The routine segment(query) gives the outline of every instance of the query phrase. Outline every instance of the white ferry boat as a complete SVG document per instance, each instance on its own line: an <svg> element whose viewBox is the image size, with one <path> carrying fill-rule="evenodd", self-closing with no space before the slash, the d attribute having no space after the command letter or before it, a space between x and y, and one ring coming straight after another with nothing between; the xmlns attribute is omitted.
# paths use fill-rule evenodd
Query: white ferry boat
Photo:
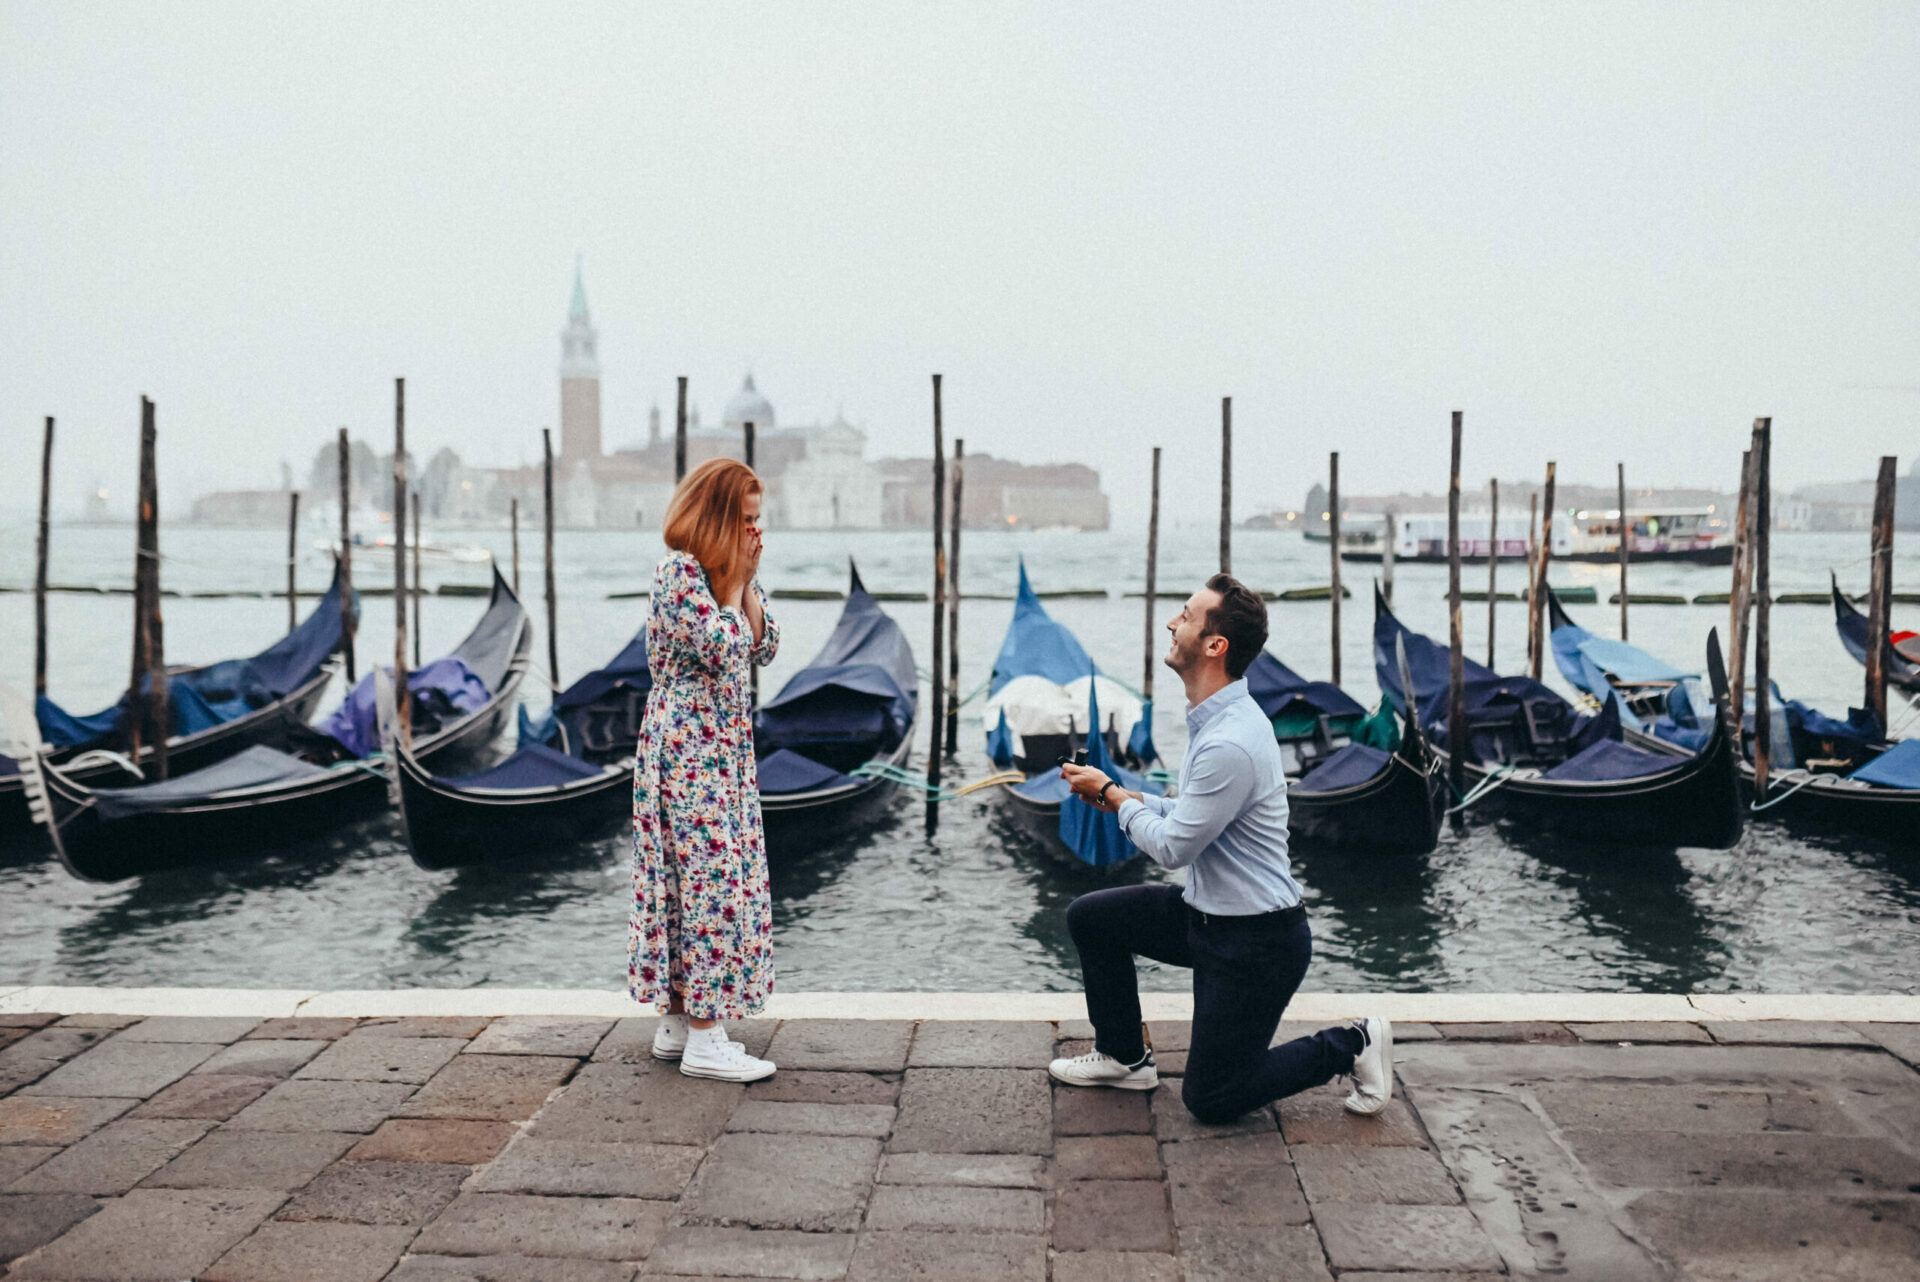
<svg viewBox="0 0 1920 1282"><path fill-rule="evenodd" d="M1711 506L1628 513L1631 564L1659 562L1725 566L1732 562L1733 521ZM1557 512L1552 522L1552 556L1558 561L1614 563L1618 560L1621 521L1618 509ZM1523 563L1528 557L1530 534L1527 512L1501 513L1497 532L1492 530L1489 512L1461 513L1460 532L1463 561L1484 564L1490 555ZM1443 514L1414 514L1396 518L1395 561L1446 563L1448 518ZM1382 514L1350 513L1342 517L1341 560L1380 563L1387 519ZM1327 542L1326 531L1308 531L1309 541Z"/></svg>

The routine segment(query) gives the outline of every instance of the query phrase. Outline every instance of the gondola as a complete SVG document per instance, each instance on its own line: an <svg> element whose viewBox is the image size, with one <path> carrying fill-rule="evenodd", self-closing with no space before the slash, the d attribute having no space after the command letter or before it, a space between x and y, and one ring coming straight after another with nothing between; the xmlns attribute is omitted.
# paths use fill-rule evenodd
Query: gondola
<svg viewBox="0 0 1920 1282"><path fill-rule="evenodd" d="M1767 797L1752 807L1769 818L1814 827L1864 833L1913 848L1920 845L1920 747L1912 740L1888 746L1878 719L1857 708L1842 722L1800 701L1783 698L1774 687L1774 761ZM1634 647L1594 637L1576 625L1550 594L1553 645L1557 662L1571 683L1597 696L1611 689L1626 699L1640 720L1628 733L1689 746L1706 741L1715 714L1701 693L1697 676L1673 669ZM1756 775L1749 753L1752 716L1749 711L1738 768L1744 793L1754 795Z"/></svg>
<svg viewBox="0 0 1920 1282"><path fill-rule="evenodd" d="M1366 742L1381 729L1363 707L1333 683L1307 681L1264 650L1246 671L1249 692L1273 724L1288 778L1289 836L1293 847L1304 852L1382 856L1423 854L1435 848L1445 805L1445 782L1415 720L1407 715L1396 728L1391 711L1386 717L1387 742Z"/></svg>
<svg viewBox="0 0 1920 1282"><path fill-rule="evenodd" d="M516 753L487 770L464 776L435 776L403 745L389 754L388 764L411 856L421 867L434 870L526 857L613 832L631 818L634 753L651 681L644 628L611 663L568 687L542 722L526 724ZM770 855L789 852L860 820L891 796L894 784L880 776L843 774L871 760L902 766L910 748L918 692L911 650L898 626L865 590L855 569L846 606L827 645L756 716L762 808Z"/></svg>
<svg viewBox="0 0 1920 1282"><path fill-rule="evenodd" d="M169 772L180 775L214 763L256 744L285 749L294 733L311 719L341 661L342 637L339 568L333 581L307 618L280 640L252 657L172 670L168 678L170 719L174 730L167 742ZM48 744L46 757L79 785L138 779L115 749L124 748L128 697L92 716L73 717L41 695L34 710L24 715ZM0 753L0 835L26 836L34 825L18 760ZM135 763L143 770L154 761L154 748L143 747ZM13 730L16 737L26 738L24 725ZM357 593L351 606L358 615Z"/></svg>
<svg viewBox="0 0 1920 1282"><path fill-rule="evenodd" d="M1920 698L1920 633L1894 633L1888 654L1887 679L1890 685ZM1836 618L1836 627L1843 645L1856 660L1865 665L1870 621L1838 588L1836 576L1830 576L1830 590Z"/></svg>
<svg viewBox="0 0 1920 1282"><path fill-rule="evenodd" d="M114 881L163 869L260 852L294 842L379 807L385 791L383 773L367 759L378 742L371 672L319 727L290 727L287 751L256 744L222 762L163 781L126 788L89 789L36 749L22 759L29 801L50 831L67 870L86 880ZM415 755L424 762L473 762L489 749L514 709L532 637L527 614L496 568L488 609L454 652L410 675Z"/></svg>
<svg viewBox="0 0 1920 1282"><path fill-rule="evenodd" d="M1523 677L1503 677L1470 660L1464 660L1468 723L1464 770L1486 809L1529 827L1594 844L1726 848L1738 841L1743 817L1735 754L1722 715L1715 714L1706 741L1697 753L1652 739L1631 745L1623 742L1619 697L1609 695L1598 715L1580 716L1566 700L1539 682ZM1449 649L1403 626L1375 590L1374 658L1379 684L1398 709L1413 707L1436 752L1444 759L1455 746L1448 742ZM1727 684L1716 632L1708 638L1707 663L1716 708L1724 707ZM1409 700L1393 657L1397 646L1405 647L1412 688Z"/></svg>
<svg viewBox="0 0 1920 1282"><path fill-rule="evenodd" d="M896 786L886 773L904 768L911 754L918 702L918 680L911 645L898 624L865 589L856 567L851 567L847 602L828 642L755 715L755 737L762 815L770 859L809 852L822 840L869 821L893 799ZM865 765L872 773L853 773Z"/></svg>
<svg viewBox="0 0 1920 1282"><path fill-rule="evenodd" d="M1000 789L1016 822L1048 848L1096 868L1123 862L1138 851L1118 833L1115 819L1089 807L1063 807L1071 791L1057 768L1081 748L1088 752L1087 764L1100 768L1127 789L1160 796L1163 786L1120 764L1122 758L1142 769L1151 758L1151 708L1097 669L1073 633L1050 618L1031 586L1022 561L1012 620L992 670L985 712L988 755L995 765L1026 775L1025 781Z"/></svg>

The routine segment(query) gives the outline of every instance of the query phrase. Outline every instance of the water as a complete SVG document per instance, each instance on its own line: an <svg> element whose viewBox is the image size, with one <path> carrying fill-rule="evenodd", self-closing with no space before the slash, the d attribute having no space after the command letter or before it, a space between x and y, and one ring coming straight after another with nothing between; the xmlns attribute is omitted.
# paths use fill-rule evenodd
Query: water
<svg viewBox="0 0 1920 1282"><path fill-rule="evenodd" d="M1920 863L1857 838L1810 839L1758 824L1730 851L1627 852L1583 849L1481 824L1420 860L1354 862L1326 856L1299 861L1317 939L1308 988L1324 990L1920 992ZM386 818L289 843L269 859L185 870L106 887L74 881L50 858L16 850L0 862L0 978L9 983L359 987L475 985L617 987L624 975L627 845L621 837L519 866L430 875L414 868ZM1078 984L1063 909L1086 888L1165 876L1141 860L1111 876L1071 868L1023 836L988 793L944 806L936 834L904 793L878 827L773 869L779 983L785 990L1063 990ZM967 590L1010 595L1021 554L1040 588L1108 588L1113 598L1049 603L1107 670L1135 685L1142 678L1142 602L1118 594L1141 587L1144 538L1123 534L967 533L962 553ZM645 602L605 597L647 587L659 548L652 536L580 531L558 538L561 678L569 681L612 655L639 626ZM65 705L89 712L114 698L125 683L131 614L128 598L58 595L51 599L51 690ZM771 536L763 578L771 587L843 587L849 554L873 589L922 589L930 573L926 535L782 533ZM284 533L177 527L164 532L165 586L181 590L272 589L284 582ZM1860 698L1861 669L1841 650L1824 607L1776 607L1773 665L1788 693L1837 711ZM200 661L253 651L285 629L284 601L168 599L167 654ZM1864 536L1782 535L1775 538L1775 591L1823 591L1830 565L1856 590L1864 584ZM1327 582L1326 549L1288 533L1235 532L1235 567L1245 580L1268 589ZM58 528L51 577L57 582L127 582L130 528ZM1724 607L1646 607L1633 612L1633 641L1678 662L1697 657ZM1305 675L1328 674L1328 604L1275 603L1271 649ZM837 602L776 602L785 642L762 687L774 690L823 642L840 610ZM1348 565L1342 677L1363 703L1377 699L1369 651L1368 569ZM1009 600L966 600L961 619L962 690L983 682L1012 609ZM1215 533L1198 527L1163 531L1160 583L1186 591L1214 565ZM1445 567L1398 566L1398 612L1415 628L1443 633ZM0 679L23 688L31 677L31 597L0 593ZM445 652L478 617L479 600L432 598L424 603L424 655ZM1725 589L1725 570L1634 567L1635 590L1693 593ZM1175 761L1185 739L1177 683L1160 669L1156 742ZM0 528L0 585L31 580L32 530ZM391 659L391 602L366 603L359 662ZM1524 659L1524 606L1499 606L1497 666L1515 671ZM963 717L961 777L985 774L977 701ZM928 662L929 606L888 604ZM1555 582L1613 588L1611 568L1561 566ZM540 617L537 544L523 540L523 593ZM430 539L479 542L507 559L506 532L428 532ZM1466 606L1468 652L1485 658L1486 606ZM427 581L483 581L481 567L428 565ZM1616 608L1571 607L1578 620L1611 636ZM1895 569L1899 586L1920 585L1920 556L1907 550ZM327 568L307 553L301 579L318 588ZM1183 987L1182 973L1150 971L1147 987ZM362 584L386 580L378 566L359 566ZM543 707L547 693L530 679L526 698Z"/></svg>

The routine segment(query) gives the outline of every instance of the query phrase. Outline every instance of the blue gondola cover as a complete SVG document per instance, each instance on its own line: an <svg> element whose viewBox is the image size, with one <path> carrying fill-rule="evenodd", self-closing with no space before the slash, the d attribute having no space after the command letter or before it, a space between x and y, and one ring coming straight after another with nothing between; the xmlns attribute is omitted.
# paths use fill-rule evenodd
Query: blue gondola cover
<svg viewBox="0 0 1920 1282"><path fill-rule="evenodd" d="M1158 759L1157 749L1153 742L1151 731L1153 715L1153 700L1147 700L1143 702L1141 715L1128 739L1128 750L1136 760L1144 764L1151 763ZM1001 725L1004 729L1004 708L1001 717ZM990 740L989 750L991 755L992 744Z"/></svg>
<svg viewBox="0 0 1920 1282"><path fill-rule="evenodd" d="M1602 738L1591 743L1563 762L1542 773L1541 778L1566 781L1611 781L1643 777L1682 765L1683 759L1642 750L1611 739Z"/></svg>
<svg viewBox="0 0 1920 1282"><path fill-rule="evenodd" d="M1920 789L1920 739L1908 739L1896 744L1869 763L1850 772L1850 778L1885 787L1906 790Z"/></svg>
<svg viewBox="0 0 1920 1282"><path fill-rule="evenodd" d="M315 728L336 740L357 757L367 758L380 746L372 672L367 672L333 713ZM450 656L434 660L408 673L408 688L417 697L424 692L436 692L461 713L470 713L484 707L491 696L485 682L460 658Z"/></svg>
<svg viewBox="0 0 1920 1282"><path fill-rule="evenodd" d="M1012 734L1007 722L1004 706L1000 711L996 726L987 733L987 753L990 759L996 766L1005 769L1012 765L1014 758Z"/></svg>
<svg viewBox="0 0 1920 1282"><path fill-rule="evenodd" d="M759 761L757 767L760 792L764 795L780 795L814 791L854 783L853 778L791 750L781 748Z"/></svg>
<svg viewBox="0 0 1920 1282"><path fill-rule="evenodd" d="M1022 559L1019 565L1018 589L1010 626L994 663L988 694L996 693L1009 681L1019 676L1036 675L1063 686L1083 675L1098 671L1072 631L1052 620L1031 587Z"/></svg>
<svg viewBox="0 0 1920 1282"><path fill-rule="evenodd" d="M1382 690L1398 711L1406 711L1406 694L1401 690L1395 641L1403 640L1420 725L1445 747L1450 675L1448 647L1405 627L1383 607L1376 612L1373 639L1376 676ZM1470 728L1503 723L1529 709L1542 730L1555 736L1573 739L1595 719L1578 717L1566 700L1546 685L1523 676L1504 677L1463 655L1465 698ZM1615 708L1613 735L1618 736L1618 712Z"/></svg>
<svg viewBox="0 0 1920 1282"><path fill-rule="evenodd" d="M1331 792L1364 783L1380 774L1392 759L1392 753L1360 743L1349 743L1331 754L1289 790L1294 792L1311 793Z"/></svg>
<svg viewBox="0 0 1920 1282"><path fill-rule="evenodd" d="M1245 675L1251 695L1269 720L1278 715L1289 705L1297 701L1305 703L1318 714L1332 717L1365 716L1367 710L1338 686L1328 682L1306 680L1264 650L1254 658Z"/></svg>
<svg viewBox="0 0 1920 1282"><path fill-rule="evenodd" d="M256 744L223 761L168 780L125 788L92 790L101 820L111 821L179 806L220 793L326 774L328 770L285 753Z"/></svg>
<svg viewBox="0 0 1920 1282"><path fill-rule="evenodd" d="M1070 796L1062 800L1059 821L1059 838L1075 856L1091 866L1102 867L1123 862L1137 854L1137 849L1121 831L1117 815L1096 808ZM1087 736L1087 765L1118 779L1119 773L1107 750L1103 735L1090 732ZM1097 687L1089 684L1089 726L1099 726Z"/></svg>
<svg viewBox="0 0 1920 1282"><path fill-rule="evenodd" d="M554 787L602 774L605 769L544 746L535 744L521 747L503 761L485 770L466 775L440 778L439 782L458 788L515 790Z"/></svg>
<svg viewBox="0 0 1920 1282"><path fill-rule="evenodd" d="M755 718L755 745L763 752L814 745L871 743L878 752L897 747L913 724L919 686L910 646L904 634L856 578L832 636L808 665L792 677L774 698L765 702Z"/></svg>

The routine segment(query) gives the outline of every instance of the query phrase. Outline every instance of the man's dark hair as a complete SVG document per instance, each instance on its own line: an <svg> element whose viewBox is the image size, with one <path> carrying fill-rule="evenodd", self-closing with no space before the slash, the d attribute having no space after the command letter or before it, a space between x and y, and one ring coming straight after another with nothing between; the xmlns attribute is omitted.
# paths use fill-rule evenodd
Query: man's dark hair
<svg viewBox="0 0 1920 1282"><path fill-rule="evenodd" d="M1228 574L1220 573L1208 579L1204 587L1221 595L1221 602L1207 613L1203 623L1205 634L1222 636L1228 643L1225 665L1228 676L1236 680L1241 678L1264 646L1268 636L1268 618L1265 604L1261 596Z"/></svg>

